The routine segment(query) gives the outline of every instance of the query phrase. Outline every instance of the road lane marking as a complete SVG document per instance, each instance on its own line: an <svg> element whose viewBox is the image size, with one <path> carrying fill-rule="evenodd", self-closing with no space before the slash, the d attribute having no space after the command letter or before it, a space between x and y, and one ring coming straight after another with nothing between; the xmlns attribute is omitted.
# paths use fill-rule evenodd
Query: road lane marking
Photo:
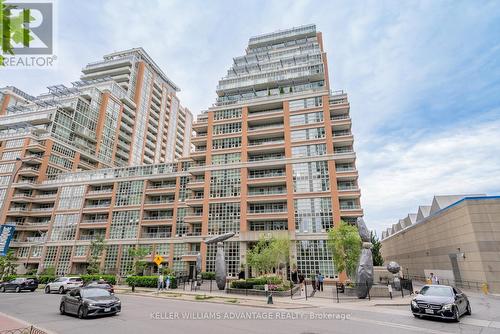
<svg viewBox="0 0 500 334"><path fill-rule="evenodd" d="M412 331L429 333L436 334L453 334L453 332L448 332L437 330L419 327L408 325L394 323L369 319L365 319L351 316L350 320L367 323L374 324L381 326L383 326L403 329Z"/></svg>

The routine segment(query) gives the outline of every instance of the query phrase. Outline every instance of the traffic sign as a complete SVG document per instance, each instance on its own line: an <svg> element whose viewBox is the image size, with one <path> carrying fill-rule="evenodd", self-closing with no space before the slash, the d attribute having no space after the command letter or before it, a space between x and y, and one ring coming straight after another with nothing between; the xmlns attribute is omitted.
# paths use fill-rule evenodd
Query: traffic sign
<svg viewBox="0 0 500 334"><path fill-rule="evenodd" d="M159 266L163 261L164 260L162 256L158 255L156 255L153 261Z"/></svg>

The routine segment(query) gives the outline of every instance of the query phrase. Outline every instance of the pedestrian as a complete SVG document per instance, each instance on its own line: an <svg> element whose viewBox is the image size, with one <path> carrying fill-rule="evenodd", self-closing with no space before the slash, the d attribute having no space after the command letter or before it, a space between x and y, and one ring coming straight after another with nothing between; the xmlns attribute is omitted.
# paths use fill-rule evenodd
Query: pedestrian
<svg viewBox="0 0 500 334"><path fill-rule="evenodd" d="M164 278L163 274L160 274L158 280L158 291L162 291L164 288Z"/></svg>
<svg viewBox="0 0 500 334"><path fill-rule="evenodd" d="M437 275L433 275L432 273L432 279L431 277L432 281L432 285L433 284L439 285L439 279Z"/></svg>
<svg viewBox="0 0 500 334"><path fill-rule="evenodd" d="M303 296L304 294L304 282L305 278L303 274L301 273L298 274L298 279L300 287L300 295Z"/></svg>
<svg viewBox="0 0 500 334"><path fill-rule="evenodd" d="M320 272L318 277L319 285L319 290L322 291L323 291L323 287L324 277Z"/></svg>
<svg viewBox="0 0 500 334"><path fill-rule="evenodd" d="M298 282L298 275L297 270L295 267L292 271L291 275L291 279L294 284L297 284Z"/></svg>
<svg viewBox="0 0 500 334"><path fill-rule="evenodd" d="M167 275L166 280L166 289L168 290L170 287L170 281L171 283L170 279L170 275Z"/></svg>
<svg viewBox="0 0 500 334"><path fill-rule="evenodd" d="M320 275L319 271L316 271L316 273L314 277L314 290L315 292L318 288L319 290L319 275Z"/></svg>

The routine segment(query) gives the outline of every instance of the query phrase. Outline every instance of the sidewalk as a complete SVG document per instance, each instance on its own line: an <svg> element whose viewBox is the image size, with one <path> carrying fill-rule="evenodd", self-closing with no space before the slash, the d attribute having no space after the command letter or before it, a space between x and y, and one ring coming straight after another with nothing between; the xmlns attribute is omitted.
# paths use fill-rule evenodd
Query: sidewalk
<svg viewBox="0 0 500 334"><path fill-rule="evenodd" d="M263 307L268 308L291 309L322 307L346 307L350 306L355 307L394 306L405 306L410 304L410 301L413 296L406 296L403 298L399 296L395 296L392 300L388 298L360 299L341 300L338 304L334 298L316 297L308 297L307 300L303 297L295 297L292 300L289 296L285 297L273 296L273 304L267 304L267 298L263 296L232 294L228 294L224 290L202 291L193 291L177 289L159 292L154 288L148 288L136 287L134 293L129 286L115 286L115 292L124 294L190 301L232 304L237 304L243 306Z"/></svg>
<svg viewBox="0 0 500 334"><path fill-rule="evenodd" d="M47 330L34 325L1 312L0 313L0 333L4 332L11 333L28 334L34 332L33 330L40 334L52 334L53 332Z"/></svg>

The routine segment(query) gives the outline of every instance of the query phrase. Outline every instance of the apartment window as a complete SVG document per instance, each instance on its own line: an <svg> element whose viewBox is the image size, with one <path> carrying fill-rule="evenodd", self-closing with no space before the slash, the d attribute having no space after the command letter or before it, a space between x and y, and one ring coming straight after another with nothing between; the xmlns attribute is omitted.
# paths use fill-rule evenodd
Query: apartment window
<svg viewBox="0 0 500 334"><path fill-rule="evenodd" d="M241 147L241 137L233 137L231 138L212 139L212 149L225 149Z"/></svg>
<svg viewBox="0 0 500 334"><path fill-rule="evenodd" d="M58 210L74 210L79 209L83 206L84 194L85 186L75 186L63 187L61 190L58 206Z"/></svg>
<svg viewBox="0 0 500 334"><path fill-rule="evenodd" d="M56 246L48 246L46 250L46 252L43 264L44 266L44 268L53 268L55 263L55 260L57 255L57 251L58 247Z"/></svg>
<svg viewBox="0 0 500 334"><path fill-rule="evenodd" d="M294 126L317 123L323 122L323 113L321 112L313 112L315 113L311 113L296 115L291 115L290 118L290 126Z"/></svg>
<svg viewBox="0 0 500 334"><path fill-rule="evenodd" d="M173 262L173 268L172 268L175 273L181 273L186 274L187 272L187 262L183 261L182 259L182 255L186 253L188 250L188 244L186 243L175 243L174 245Z"/></svg>
<svg viewBox="0 0 500 334"><path fill-rule="evenodd" d="M22 247L18 249L17 253L17 257L22 258L28 257L29 253L29 247Z"/></svg>
<svg viewBox="0 0 500 334"><path fill-rule="evenodd" d="M43 246L32 246L31 249L31 257L40 257L42 254Z"/></svg>
<svg viewBox="0 0 500 334"><path fill-rule="evenodd" d="M227 233L232 232L238 232L240 228L240 205L239 201L234 203L212 203L209 205L208 226L208 234L210 235L214 234L214 235Z"/></svg>
<svg viewBox="0 0 500 334"><path fill-rule="evenodd" d="M258 214L263 213L277 213L286 212L287 208L287 207L286 203L250 203L248 209L248 213L254 213Z"/></svg>
<svg viewBox="0 0 500 334"><path fill-rule="evenodd" d="M106 254L104 264L105 269L105 273L111 274L115 274L117 271L117 264L119 245L108 245L106 249Z"/></svg>
<svg viewBox="0 0 500 334"><path fill-rule="evenodd" d="M56 275L64 275L70 272L71 268L70 265L70 261L72 250L72 246L62 246L60 251L60 255L58 261L56 271Z"/></svg>
<svg viewBox="0 0 500 334"><path fill-rule="evenodd" d="M143 191L143 181L127 181L118 183L118 188L116 196L116 206L139 205L141 202Z"/></svg>
<svg viewBox="0 0 500 334"><path fill-rule="evenodd" d="M61 157L56 155L50 155L49 160L51 162L58 165L63 167L67 169L72 169L73 165L73 163L70 159Z"/></svg>
<svg viewBox="0 0 500 334"><path fill-rule="evenodd" d="M228 276L236 277L240 271L240 249L238 241L225 241L224 244L224 249L227 268L227 272ZM215 272L215 260L217 249L216 243L207 245L206 266L206 272Z"/></svg>
<svg viewBox="0 0 500 334"><path fill-rule="evenodd" d="M241 181L240 174L240 169L228 169L224 170L212 171L210 181L210 198L229 197L240 196L240 185Z"/></svg>
<svg viewBox="0 0 500 334"><path fill-rule="evenodd" d="M9 152L4 152L2 156L2 160L14 160L21 157L21 151L7 151Z"/></svg>
<svg viewBox="0 0 500 334"><path fill-rule="evenodd" d="M75 249L74 256L78 257L82 257L86 256L89 250L89 246L83 245L77 245L79 246L75 246Z"/></svg>
<svg viewBox="0 0 500 334"><path fill-rule="evenodd" d="M237 118L241 118L241 109L228 109L224 110L214 111L214 120L229 119Z"/></svg>
<svg viewBox="0 0 500 334"><path fill-rule="evenodd" d="M214 125L213 128L213 135L227 134L232 133L236 133L241 132L242 125L241 122L236 122L234 123L230 123Z"/></svg>
<svg viewBox="0 0 500 334"><path fill-rule="evenodd" d="M212 164L217 165L222 165L232 163L236 163L241 162L241 153L229 153L225 154L220 154L212 155Z"/></svg>
<svg viewBox="0 0 500 334"><path fill-rule="evenodd" d="M329 229L333 227L333 216L331 198L327 197L323 197L321 198L311 198L295 199L294 202L296 231L303 233L320 233L328 231Z"/></svg>
<svg viewBox="0 0 500 334"><path fill-rule="evenodd" d="M312 145L308 145L298 146L292 147L292 157L316 156L321 155L325 155L326 153L326 144L316 144Z"/></svg>
<svg viewBox="0 0 500 334"><path fill-rule="evenodd" d="M135 248L135 245L122 245L120 264L120 269L119 273L122 277L126 275L131 273L133 268L133 259L129 253L130 249Z"/></svg>
<svg viewBox="0 0 500 334"><path fill-rule="evenodd" d="M316 107L321 107L322 105L322 99L319 95L319 97L307 98L298 100L294 100L289 102L289 109L290 111L294 111L311 108Z"/></svg>
<svg viewBox="0 0 500 334"><path fill-rule="evenodd" d="M114 211L113 213L111 226L110 231L110 239L126 239L137 238L137 232L138 228L140 211L138 210L131 211Z"/></svg>
<svg viewBox="0 0 500 334"><path fill-rule="evenodd" d="M9 184L11 176L7 175L8 176L0 176L0 186L5 186Z"/></svg>
<svg viewBox="0 0 500 334"><path fill-rule="evenodd" d="M302 273L307 277L314 275L318 271L326 277L334 278L335 271L332 256L327 246L327 240L302 240L296 242L297 263L298 271Z"/></svg>
<svg viewBox="0 0 500 334"><path fill-rule="evenodd" d="M68 157L73 158L75 157L75 151L61 145L56 143L54 143L52 147L52 151L60 153Z"/></svg>
<svg viewBox="0 0 500 334"><path fill-rule="evenodd" d="M314 139L318 139L325 138L325 130L322 126L321 128L316 128L297 130L291 131L291 139L292 141L296 141Z"/></svg>
<svg viewBox="0 0 500 334"><path fill-rule="evenodd" d="M161 244L156 244L155 247L155 254L160 255L164 257L168 257L170 252L170 244L168 243L165 243Z"/></svg>
<svg viewBox="0 0 500 334"><path fill-rule="evenodd" d="M188 226L185 222L184 220L186 215L187 209L188 208L178 208L177 210L176 229L176 234L180 236L185 235L188 231Z"/></svg>
<svg viewBox="0 0 500 334"><path fill-rule="evenodd" d="M288 224L286 220L284 221L263 221L249 222L249 227L250 231L266 231L283 230L287 230L288 228Z"/></svg>
<svg viewBox="0 0 500 334"><path fill-rule="evenodd" d="M24 143L24 139L14 139L16 140L12 140L6 141L5 147L6 149L11 148L15 148L22 147Z"/></svg>
<svg viewBox="0 0 500 334"><path fill-rule="evenodd" d="M62 215L60 214L55 216L54 223L52 229L50 241L59 241L74 240L76 235L76 229L79 219L80 214L74 214Z"/></svg>
<svg viewBox="0 0 500 334"><path fill-rule="evenodd" d="M187 185L189 181L189 177L185 176L181 176L179 179L179 200L180 202L184 202L187 197Z"/></svg>
<svg viewBox="0 0 500 334"><path fill-rule="evenodd" d="M0 167L0 173L10 173L14 171L15 163L8 163L6 164L1 164Z"/></svg>
<svg viewBox="0 0 500 334"><path fill-rule="evenodd" d="M256 170L249 170L248 178L252 179L259 178L274 177L278 177L286 175L285 174L285 169L276 169Z"/></svg>
<svg viewBox="0 0 500 334"><path fill-rule="evenodd" d="M330 187L329 186L329 180L328 165L326 161L317 161L315 162L292 164L294 187L294 192L309 192L328 191Z"/></svg>

